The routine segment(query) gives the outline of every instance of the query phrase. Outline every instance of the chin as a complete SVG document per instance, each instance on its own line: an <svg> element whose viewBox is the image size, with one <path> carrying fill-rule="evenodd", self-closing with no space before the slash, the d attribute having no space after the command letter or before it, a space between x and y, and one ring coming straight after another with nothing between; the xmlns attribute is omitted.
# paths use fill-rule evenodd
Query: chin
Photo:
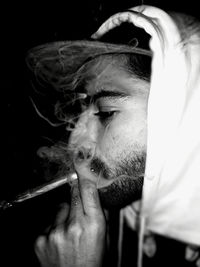
<svg viewBox="0 0 200 267"><path fill-rule="evenodd" d="M107 186L99 188L98 190L101 202L103 208L108 209L121 209L135 201L140 199L142 195L143 181L144 178L140 176L138 177L137 177L124 176L114 180L112 183Z"/></svg>

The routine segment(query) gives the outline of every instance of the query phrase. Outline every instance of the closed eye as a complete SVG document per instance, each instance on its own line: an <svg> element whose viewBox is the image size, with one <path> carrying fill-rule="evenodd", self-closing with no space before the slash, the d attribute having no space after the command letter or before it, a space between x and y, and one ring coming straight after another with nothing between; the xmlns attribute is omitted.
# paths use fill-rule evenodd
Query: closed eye
<svg viewBox="0 0 200 267"><path fill-rule="evenodd" d="M113 116L116 112L117 111L114 110L110 111L100 111L94 114L94 115L99 117L99 120L103 123L105 123L109 121Z"/></svg>

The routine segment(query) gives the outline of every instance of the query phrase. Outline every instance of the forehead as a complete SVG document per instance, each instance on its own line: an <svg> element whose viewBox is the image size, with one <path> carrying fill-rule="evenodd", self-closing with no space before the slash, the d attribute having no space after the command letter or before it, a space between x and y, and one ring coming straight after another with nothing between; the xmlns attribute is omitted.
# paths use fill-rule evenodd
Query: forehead
<svg viewBox="0 0 200 267"><path fill-rule="evenodd" d="M128 67L128 57L123 55L111 56L102 56L95 59L90 62L85 66L83 70L84 90L87 95L92 96L96 94L101 90L106 91L116 91L121 92L127 94L132 94L133 91L142 90L140 89L148 83L143 80L138 78L139 77L132 72Z"/></svg>
<svg viewBox="0 0 200 267"><path fill-rule="evenodd" d="M108 55L104 55L92 60L85 65L82 69L81 78L85 93L91 96L97 93L101 90L118 91L126 91L128 84L134 80L138 82L140 80L134 74L129 71L127 66L128 60L127 56L117 55L118 56Z"/></svg>

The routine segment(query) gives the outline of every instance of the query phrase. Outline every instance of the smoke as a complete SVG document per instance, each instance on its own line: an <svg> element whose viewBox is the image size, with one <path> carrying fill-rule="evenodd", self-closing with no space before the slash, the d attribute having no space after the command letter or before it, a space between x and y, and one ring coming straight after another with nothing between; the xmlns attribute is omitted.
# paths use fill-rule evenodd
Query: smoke
<svg viewBox="0 0 200 267"><path fill-rule="evenodd" d="M68 136L63 141L56 142L54 145L42 147L38 150L38 155L46 164L48 171L48 179L53 179L71 173L75 171L75 165L82 163L86 164L89 172L92 172L97 181L97 186L100 193L103 205L109 206L109 202L113 206L123 206L133 199L132 193L139 190L141 194L141 186L135 185L136 180L140 177L144 171L144 164L143 155L136 157L136 155L127 155L134 160L128 160L123 162L117 163L118 168L112 169L104 162L95 155L96 144L91 142L87 142L87 147L84 140L84 146L79 142L73 145L68 143ZM98 59L91 62L87 62L78 69L71 84L73 91L68 92L63 90L59 100L58 99L54 107L54 114L57 119L58 123L56 124L49 119L44 119L47 117L34 105L36 111L39 116L52 126L58 126L65 125L66 132L70 133L74 129L79 118L89 103L87 103L88 99L90 100L81 88L88 84L93 79L97 79L105 69L105 62L109 64L115 64L116 61L120 63L120 67L127 68L127 64L130 63L126 55L120 55L116 56L110 55L106 57L107 58L99 56ZM80 134L83 134L83 127L80 127ZM106 128L105 133L108 133L109 124ZM106 189L101 185L109 185ZM107 181L112 181L112 184L111 184ZM141 179L140 180L140 185L142 184ZM103 199L107 199L107 203Z"/></svg>
<svg viewBox="0 0 200 267"><path fill-rule="evenodd" d="M58 100L56 103L51 105L51 110L53 106L53 117L50 111L41 106L38 100L37 106L31 97L30 99L32 104L37 115L44 121L49 125L54 128L60 128L63 132L63 126L65 129L64 133L62 132L63 137L58 140L51 140L50 145L43 146L38 149L37 154L39 158L39 168L41 168L45 180L49 180L58 178L64 175L74 172L74 168L73 164L75 155L75 151L74 147L69 146L68 142L69 134L73 131L78 120L81 112L84 108L84 104L83 101L86 95L82 93L72 93L70 94L63 95L62 102ZM50 138L46 137L47 141ZM59 129L56 131L59 132Z"/></svg>
<svg viewBox="0 0 200 267"><path fill-rule="evenodd" d="M73 158L73 154L70 148L69 148L65 142L60 142L48 147L49 146L44 146L38 149L37 154L42 161L42 163L44 170L44 178L45 180L49 180L63 176L74 172Z"/></svg>
<svg viewBox="0 0 200 267"><path fill-rule="evenodd" d="M46 167L46 180L49 180L70 174L75 172L75 166L79 165L83 163L88 166L90 172L90 167L89 167L91 162L94 157L95 152L96 144L95 144L91 142L86 145L82 146L78 146L71 144L69 144L66 139L66 141L60 141L50 146L44 146L38 149L37 154L43 162L43 166Z"/></svg>

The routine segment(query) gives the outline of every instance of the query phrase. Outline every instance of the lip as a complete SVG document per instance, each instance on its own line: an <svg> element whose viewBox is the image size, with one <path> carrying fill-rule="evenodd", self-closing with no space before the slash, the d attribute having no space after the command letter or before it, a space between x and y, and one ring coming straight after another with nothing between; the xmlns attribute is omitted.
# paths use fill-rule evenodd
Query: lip
<svg viewBox="0 0 200 267"><path fill-rule="evenodd" d="M101 183L98 182L97 185L97 189L103 189L111 185L115 180L116 179L108 180L102 177L100 177L99 180L101 179Z"/></svg>
<svg viewBox="0 0 200 267"><path fill-rule="evenodd" d="M94 159L94 160L91 161L90 166L90 171L91 171L97 176L102 176L104 179L109 180L110 180L110 176L111 178L112 176L108 169L106 169L103 162L99 161Z"/></svg>
<svg viewBox="0 0 200 267"><path fill-rule="evenodd" d="M110 179L105 179L105 178L101 176L97 179L100 180L101 178L101 185L98 181L97 185L97 189L101 189L103 190L110 186L111 185L116 182L120 179L126 177L126 175L124 175ZM143 179L144 176L143 175L139 175L133 178L132 176L133 181L134 179L137 184L139 179L139 184L142 178Z"/></svg>

